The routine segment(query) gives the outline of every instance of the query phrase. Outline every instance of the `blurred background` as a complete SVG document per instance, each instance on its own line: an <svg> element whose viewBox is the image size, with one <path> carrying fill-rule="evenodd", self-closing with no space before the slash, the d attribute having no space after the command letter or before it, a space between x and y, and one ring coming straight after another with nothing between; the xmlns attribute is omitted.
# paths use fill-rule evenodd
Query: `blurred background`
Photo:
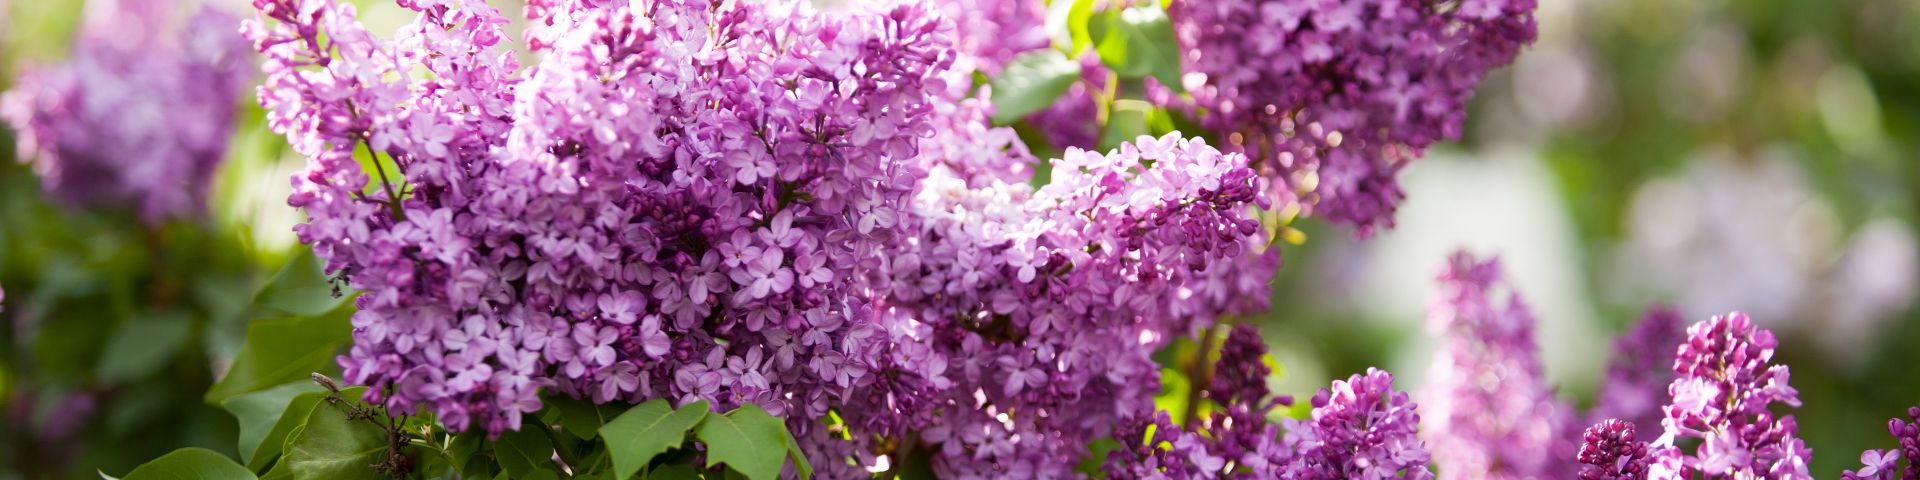
<svg viewBox="0 0 1920 480"><path fill-rule="evenodd" d="M1455 248L1502 257L1512 284L1536 312L1547 369L1563 396L1585 407L1594 393L1613 338L1652 304L1674 305L1691 321L1741 309L1782 338L1777 360L1791 366L1805 406L1793 412L1814 455L1814 475L1834 479L1866 448L1887 448L1884 421L1920 401L1920 311L1913 308L1920 258L1914 226L1920 202L1920 0L1740 1L1544 0L1539 11L1540 41L1481 85L1464 141L1434 148L1403 175L1408 195L1395 227L1363 240L1309 219L1297 225L1309 235L1304 245L1288 247L1269 313L1257 318L1283 367L1279 391L1305 397L1335 378L1378 365L1396 371L1409 390L1418 390L1434 347L1422 321L1442 260ZM14 134L0 127L0 283L6 290L0 345L0 478L66 478L121 471L182 445L229 450L237 427L230 415L200 398L239 347L254 293L303 252L290 231L301 215L286 205L287 179L301 164L265 126L249 92L233 100L242 113L203 217L144 226L125 212L82 211L46 202L31 171L17 160ZM84 7L81 0L0 0L0 90L24 70L66 58ZM356 0L372 32L388 32L410 19L384 0ZM241 14L247 2L211 2Z"/></svg>
<svg viewBox="0 0 1920 480"><path fill-rule="evenodd" d="M1287 250L1270 313L1259 319L1286 371L1283 391L1309 395L1316 386L1372 365L1387 367L1418 389L1437 341L1424 330L1423 316L1445 254L1457 248L1502 257L1510 283L1535 312L1548 376L1583 408L1591 401L1615 336L1652 304L1673 305L1691 322L1740 309L1781 337L1776 361L1789 365L1805 406L1795 410L1816 478L1838 478L1841 469L1858 467L1861 449L1891 447L1884 423L1920 400L1920 319L1913 306L1920 253L1913 225L1920 208L1920 46L1920 3L1909 0L1755 1L1544 0L1538 12L1540 39L1510 67L1496 72L1478 90L1464 142L1433 148L1402 177L1408 194L1394 229L1360 240L1308 220L1309 241Z"/></svg>

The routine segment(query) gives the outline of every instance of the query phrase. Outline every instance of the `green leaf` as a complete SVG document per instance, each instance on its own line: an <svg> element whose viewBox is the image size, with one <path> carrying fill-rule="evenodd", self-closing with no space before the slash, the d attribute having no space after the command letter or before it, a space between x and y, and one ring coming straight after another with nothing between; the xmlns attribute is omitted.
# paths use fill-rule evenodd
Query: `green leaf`
<svg viewBox="0 0 1920 480"><path fill-rule="evenodd" d="M366 420L350 420L341 405L330 404L323 401L314 407L303 425L289 440L284 457L268 476L275 477L283 470L291 478L296 480L315 479L377 479L381 476L371 466L384 460L388 453L388 445L385 431ZM361 388L342 390L343 402L358 402L358 394L347 393Z"/></svg>
<svg viewBox="0 0 1920 480"><path fill-rule="evenodd" d="M487 443L486 434L478 429L472 429L454 436L447 449L457 469L463 476L477 478L490 478L496 469L495 463L490 461L491 457L482 450Z"/></svg>
<svg viewBox="0 0 1920 480"><path fill-rule="evenodd" d="M1114 104L1107 123L1098 140L1098 149L1104 151L1118 148L1120 144L1133 141L1148 133L1146 117L1152 106L1137 100L1118 100Z"/></svg>
<svg viewBox="0 0 1920 480"><path fill-rule="evenodd" d="M306 394L305 408L295 414L302 420L310 412L313 404L320 400L319 387L311 382L292 382L268 389L229 398L221 403L222 408L231 413L239 422L239 436L238 451L242 459L247 459L250 466L258 461L264 466L264 461L280 453L277 447L292 426L285 424L295 398ZM267 452L259 451L260 445L276 445ZM276 438L271 435L277 431L280 436Z"/></svg>
<svg viewBox="0 0 1920 480"><path fill-rule="evenodd" d="M546 434L538 429L548 428L545 424L529 419L516 431L502 432L499 438L494 443L494 450L498 461L504 472L512 478L525 478L537 471L549 470L555 468L552 459L554 448Z"/></svg>
<svg viewBox="0 0 1920 480"><path fill-rule="evenodd" d="M1092 43L1088 29L1088 24L1092 16L1094 0L1051 0L1048 5L1048 9L1043 25L1053 40L1055 47L1066 53L1069 58L1078 58Z"/></svg>
<svg viewBox="0 0 1920 480"><path fill-rule="evenodd" d="M789 458L793 461L799 474L800 478L810 478L813 473L813 468L805 455L803 450L798 446L797 441L790 432L785 429L783 424L782 432L784 436Z"/></svg>
<svg viewBox="0 0 1920 480"><path fill-rule="evenodd" d="M720 463L752 480L768 480L777 478L788 457L795 454L788 447L789 433L781 420L768 414L758 406L746 404L722 416L710 416L698 426L696 435L707 447L707 467Z"/></svg>
<svg viewBox="0 0 1920 480"><path fill-rule="evenodd" d="M1081 72L1079 63L1069 59L1058 50L1042 49L1022 53L1014 57L990 83L992 87L990 100L995 109L991 120L996 124L1006 124L1047 107L1068 90L1080 77Z"/></svg>
<svg viewBox="0 0 1920 480"><path fill-rule="evenodd" d="M1088 23L1089 36L1102 61L1120 77L1137 79L1152 76L1163 85L1176 92L1183 92L1178 44L1169 17L1159 5L1148 4L1093 14Z"/></svg>
<svg viewBox="0 0 1920 480"><path fill-rule="evenodd" d="M168 480L172 479L191 480L221 480L238 479L251 480L257 478L254 474L226 456L204 448L182 448L141 465L123 477L124 480Z"/></svg>
<svg viewBox="0 0 1920 480"><path fill-rule="evenodd" d="M684 443L686 433L707 418L720 418L708 414L708 404L704 401L688 404L677 410L672 410L664 399L654 399L632 408L599 429L599 434L605 441L611 456L616 478L630 478L657 455Z"/></svg>
<svg viewBox="0 0 1920 480"><path fill-rule="evenodd" d="M344 298L333 297L333 288L323 270L323 266L309 249L301 248L254 297L254 303L262 312L276 316L308 317L322 315L334 310L344 302Z"/></svg>
<svg viewBox="0 0 1920 480"><path fill-rule="evenodd" d="M257 391L281 384L310 378L311 373L331 368L335 351L351 337L350 318L353 311L352 305L344 304L321 316L262 319L252 322L249 326L245 343L225 376L206 393L205 400L209 403L217 404L232 396Z"/></svg>
<svg viewBox="0 0 1920 480"><path fill-rule="evenodd" d="M1098 477L1102 470L1102 466L1111 452L1123 446L1117 441L1108 437L1100 437L1089 443L1089 455L1083 456L1080 463L1076 466L1075 471L1093 477Z"/></svg>
<svg viewBox="0 0 1920 480"><path fill-rule="evenodd" d="M187 313L176 310L167 310L152 315L125 319L114 330L106 345L96 366L96 376L104 382L116 384L149 376L171 363L170 359L174 356L192 335L193 323Z"/></svg>
<svg viewBox="0 0 1920 480"><path fill-rule="evenodd" d="M1161 392L1155 396L1156 409L1172 413L1172 420L1177 423L1183 423L1187 420L1182 417L1187 408L1192 388L1191 383L1182 370L1171 368L1162 368L1160 381L1162 385Z"/></svg>
<svg viewBox="0 0 1920 480"><path fill-rule="evenodd" d="M631 407L615 404L598 404L561 395L556 395L544 399L547 407L558 413L559 422L566 431L578 438L591 440L605 424L627 411Z"/></svg>
<svg viewBox="0 0 1920 480"><path fill-rule="evenodd" d="M682 464L677 464L673 465L667 465L649 472L644 480L700 480L701 476L695 468L690 465Z"/></svg>

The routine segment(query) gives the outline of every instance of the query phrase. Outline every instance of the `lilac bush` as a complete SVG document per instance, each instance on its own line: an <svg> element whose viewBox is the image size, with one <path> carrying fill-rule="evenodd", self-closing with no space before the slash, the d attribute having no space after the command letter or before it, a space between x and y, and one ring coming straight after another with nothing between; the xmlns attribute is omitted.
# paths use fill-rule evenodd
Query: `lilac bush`
<svg viewBox="0 0 1920 480"><path fill-rule="evenodd" d="M297 231L360 295L352 351L340 359L348 382L370 385L369 399L403 412L422 405L450 429L512 430L541 406L541 389L597 402L710 401L717 409L751 403L784 418L811 455L830 473L875 462L872 442L923 443L941 454L940 470L961 474L1058 474L1088 439L1104 436L1114 420L1151 410L1152 346L1222 314L1263 308L1265 281L1277 264L1251 214L1263 185L1241 157L1180 136L1146 137L1106 154L1072 150L1054 162L1054 181L1036 190L1020 178L1032 161L1007 130L986 128L977 101L946 98L950 32L925 9L905 4L852 15L815 13L800 5L735 5L666 1L631 6L536 2L529 11L550 27L530 34L540 60L522 73L502 46L501 13L476 2L402 2L419 16L389 41L359 28L353 7L322 0L260 0L264 21L247 28L269 62L260 97L273 125L310 159L290 202L311 216Z"/></svg>
<svg viewBox="0 0 1920 480"><path fill-rule="evenodd" d="M246 43L231 26L238 19L212 7L203 7L188 19L173 18L176 2L169 0L115 0L90 3L68 62L30 68L0 100L0 116L18 133L19 158L30 163L49 195L70 205L129 210L150 224L177 217L194 216L203 210L214 171L224 158L237 113L234 104L253 75Z"/></svg>
<svg viewBox="0 0 1920 480"><path fill-rule="evenodd" d="M461 474L668 474L850 478L894 474L914 460L941 478L1584 478L1805 478L1811 451L1773 404L1799 405L1771 333L1738 312L1682 328L1680 313L1654 308L1619 339L1593 409L1579 413L1548 383L1534 334L1537 321L1496 260L1459 252L1448 259L1426 322L1442 342L1424 390L1411 396L1376 367L1333 382L1302 405L1268 387L1267 343L1238 317L1267 310L1285 225L1296 213L1326 219L1364 236L1393 224L1400 170L1436 142L1459 138L1473 88L1536 37L1532 0L1084 2L1117 35L1147 37L1179 60L1130 74L1110 49L1059 44L1059 7L1036 1L878 2L819 12L807 1L528 0L522 37L506 14L481 0L396 0L413 18L389 36L367 31L354 4L333 0L252 0L258 16L241 24L207 11L182 28L166 23L163 0L115 0L123 12L86 27L136 33L81 36L71 65L31 73L3 103L49 192L72 203L135 206L149 223L198 211L234 120L224 100L245 82L235 31L264 58L256 96L270 125L306 160L287 203L307 216L295 230L337 285L353 292L352 346L335 360L348 387L315 372L323 394L245 386L243 408L290 391L312 401L308 416L378 429L367 467L392 476L429 462L496 461L498 469L434 465ZM996 113L996 78L1034 51L1049 55L1067 83L1010 128ZM1915 479L1920 446L1920 406L1887 425L1899 448L1867 451L1846 478ZM777 463L745 462L720 436L750 437L748 418L766 419ZM1119 134L1110 117L1122 100L1154 117L1151 135ZM249 467L297 465L305 426ZM1155 397L1189 381L1180 413ZM476 451L510 445L531 467ZM1154 353L1189 348L1180 372ZM651 415L635 430L608 415ZM91 414L93 396L66 407Z"/></svg>

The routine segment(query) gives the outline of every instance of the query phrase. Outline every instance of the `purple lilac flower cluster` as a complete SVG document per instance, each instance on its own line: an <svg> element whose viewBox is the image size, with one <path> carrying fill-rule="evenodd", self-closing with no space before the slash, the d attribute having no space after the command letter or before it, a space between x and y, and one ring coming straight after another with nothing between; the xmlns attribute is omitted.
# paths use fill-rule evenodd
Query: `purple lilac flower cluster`
<svg viewBox="0 0 1920 480"><path fill-rule="evenodd" d="M1452 256L1439 277L1441 294L1430 307L1427 326L1444 337L1442 350L1435 362L1429 389L1420 399L1427 408L1425 437L1433 446L1433 460L1444 478L1551 478L1577 469L1568 463L1575 455L1570 407L1557 400L1543 376L1533 332L1535 320L1516 292L1506 292L1498 259L1480 260L1462 251Z"/></svg>
<svg viewBox="0 0 1920 480"><path fill-rule="evenodd" d="M1615 419L1607 419L1587 429L1583 436L1583 443L1576 457L1580 464L1579 479L1584 480L1646 480L1649 467L1649 454L1647 442L1636 440L1636 424Z"/></svg>
<svg viewBox="0 0 1920 480"><path fill-rule="evenodd" d="M1679 313L1671 308L1657 307L1649 309L1632 329L1615 339L1613 356L1610 361L1593 407L1587 414L1590 424L1610 419L1624 420L1642 432L1661 432L1662 406L1666 401L1665 391L1674 376L1670 366L1676 351L1685 337L1684 324Z"/></svg>
<svg viewBox="0 0 1920 480"><path fill-rule="evenodd" d="M1277 265L1277 252L1259 253L1261 231L1249 208L1259 203L1261 183L1239 155L1222 153L1202 141L1145 137L1106 154L1071 149L1053 163L1053 180L1043 187L996 181L969 166L930 159L929 176L920 183L909 221L915 225L892 246L888 268L893 274L886 296L896 343L914 344L913 352L902 352L902 367L930 380L931 391L897 392L890 397L928 399L935 404L917 410L884 405L851 409L850 423L928 422L919 438L940 448L935 459L939 471L959 476L1062 475L1089 440L1108 435L1115 422L1152 411L1158 369L1148 355L1171 335L1186 335L1220 315L1263 308L1267 281Z"/></svg>
<svg viewBox="0 0 1920 480"><path fill-rule="evenodd" d="M1534 0L1400 1L1362 0L1236 0L1174 3L1171 12L1184 55L1185 85L1195 105L1206 112L1198 120L1225 141L1223 148L1248 153L1265 175L1275 178L1282 199L1297 198L1309 214L1352 225L1363 235L1380 225L1391 226L1393 211L1403 196L1394 175L1433 141L1460 137L1467 99L1486 71L1509 63L1523 46L1535 39Z"/></svg>
<svg viewBox="0 0 1920 480"><path fill-rule="evenodd" d="M1687 341L1680 346L1673 367L1676 376L1669 388L1671 403L1664 408L1665 435L1653 444L1654 465L1650 474L1653 478L1676 478L1696 475L1783 478L1808 478L1807 462L1812 452L1797 435L1797 426L1791 415L1777 417L1767 409L1775 402L1799 406L1798 392L1788 384L1789 372L1785 365L1770 365L1777 341L1770 331L1756 327L1744 313L1735 312L1725 316L1717 316L1689 327ZM1702 440L1695 454L1687 455L1674 443L1683 436Z"/></svg>
<svg viewBox="0 0 1920 480"><path fill-rule="evenodd" d="M502 47L504 16L478 1L402 1L419 16L391 40L376 39L357 24L352 7L327 0L259 0L254 3L272 23L252 23L248 30L267 57L268 83L260 92L274 126L311 159L290 202L312 218L297 233L359 291L354 348L341 361L349 382L371 385L374 399L405 411L424 403L451 429L482 428L492 432L518 427L521 415L539 409L539 389L607 402L659 398L711 400L722 407L750 402L793 419L821 419L836 396L868 378L887 347L883 328L850 304L880 249L877 239L899 222L916 170L907 166L932 107L925 92L942 88L932 77L949 62L939 24L920 9L904 6L861 16L825 16L790 5L725 5L702 1L645 2L633 5L541 4L540 61L518 76L513 53ZM373 179L354 157L363 149L376 160Z"/></svg>
<svg viewBox="0 0 1920 480"><path fill-rule="evenodd" d="M1292 403L1289 397L1270 397L1265 382L1269 370L1261 360L1267 351L1255 328L1239 324L1228 336L1210 383L1201 387L1216 407L1207 418L1194 425L1195 432L1183 432L1165 414L1129 421L1115 435L1123 447L1110 453L1103 468L1110 478L1297 478L1301 479L1390 478L1432 478L1427 466L1428 452L1415 433L1420 419L1408 394L1392 390L1392 374L1375 369L1337 381L1311 398L1312 420L1283 420L1286 430L1283 442L1277 427L1266 420L1266 413L1276 406Z"/></svg>
<svg viewBox="0 0 1920 480"><path fill-rule="evenodd" d="M170 16L176 3L169 0L114 0L88 3L85 21L67 63L25 71L13 89L0 98L0 114L19 134L20 159L28 160L50 195L70 205L132 210L149 223L201 213L215 168L223 161L237 111L236 103L251 76L247 44L233 27L239 19L211 7L204 7L183 23Z"/></svg>
<svg viewBox="0 0 1920 480"><path fill-rule="evenodd" d="M1253 215L1265 186L1243 157L1173 135L1141 139L1106 154L1073 150L1053 163L1053 182L1037 189L1025 183L1034 161L1009 129L989 127L979 98L951 98L949 28L923 8L905 4L850 14L813 13L801 2L717 4L700 0L532 2L534 65L522 71L503 43L504 16L477 0L402 1L418 18L388 40L360 28L352 7L327 0L255 0L265 19L246 28L269 62L260 96L273 126L310 159L290 201L311 217L296 233L358 291L354 347L340 361L350 382L374 386L370 399L404 411L423 405L451 429L511 430L540 405L540 390L606 402L662 398L712 401L718 409L753 402L782 417L827 474L850 474L899 449L925 444L943 474L984 476L1063 474L1088 440L1109 434L1113 423L1149 413L1158 371L1147 356L1160 343L1225 314L1265 309L1265 291L1278 260Z"/></svg>
<svg viewBox="0 0 1920 480"><path fill-rule="evenodd" d="M1421 422L1416 405L1406 393L1393 391L1391 373L1371 368L1363 375L1355 374L1345 381L1335 381L1330 390L1323 390L1312 398L1312 423L1304 425L1288 419L1287 445L1296 453L1296 460L1284 471L1286 478L1329 479L1363 478L1370 479L1400 478L1409 479L1433 478L1428 466L1430 454L1415 432Z"/></svg>
<svg viewBox="0 0 1920 480"><path fill-rule="evenodd" d="M1896 418L1888 420L1887 428L1890 434L1895 438L1898 448L1891 450L1868 450L1862 453L1860 458L1863 464L1862 468L1843 472L1843 478L1847 480L1913 480L1920 479L1920 405L1906 410L1907 420ZM1902 468L1898 463L1903 456L1906 460L1906 465Z"/></svg>

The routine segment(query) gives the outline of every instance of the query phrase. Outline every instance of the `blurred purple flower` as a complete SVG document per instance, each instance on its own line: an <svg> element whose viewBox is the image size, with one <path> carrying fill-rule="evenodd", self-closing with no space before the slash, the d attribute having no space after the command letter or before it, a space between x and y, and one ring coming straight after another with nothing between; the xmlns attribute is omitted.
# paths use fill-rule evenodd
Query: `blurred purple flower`
<svg viewBox="0 0 1920 480"><path fill-rule="evenodd" d="M1480 260L1463 251L1452 255L1439 277L1441 294L1430 306L1427 319L1429 329L1443 336L1443 345L1421 403L1427 407L1424 437L1433 447L1433 461L1443 478L1547 478L1577 470L1571 463L1576 454L1570 407L1555 398L1543 375L1534 334L1535 319L1518 294L1505 287L1498 259Z"/></svg>
<svg viewBox="0 0 1920 480"><path fill-rule="evenodd" d="M251 78L246 42L238 33L238 18L206 6L181 25L170 24L171 0L114 0L87 3L86 17L68 62L48 67L29 67L10 91L0 98L0 115L19 135L19 158L29 162L51 196L73 206L130 210L152 225L170 218L196 216L204 210L214 171L225 156L237 110L235 101Z"/></svg>
<svg viewBox="0 0 1920 480"><path fill-rule="evenodd" d="M1615 339L1613 356L1610 361L1593 407L1586 416L1593 422L1616 419L1630 423L1639 431L1660 431L1661 407L1667 397L1666 390L1673 377L1670 365L1679 346L1685 337L1682 319L1677 311L1666 307L1653 307L1628 331Z"/></svg>

